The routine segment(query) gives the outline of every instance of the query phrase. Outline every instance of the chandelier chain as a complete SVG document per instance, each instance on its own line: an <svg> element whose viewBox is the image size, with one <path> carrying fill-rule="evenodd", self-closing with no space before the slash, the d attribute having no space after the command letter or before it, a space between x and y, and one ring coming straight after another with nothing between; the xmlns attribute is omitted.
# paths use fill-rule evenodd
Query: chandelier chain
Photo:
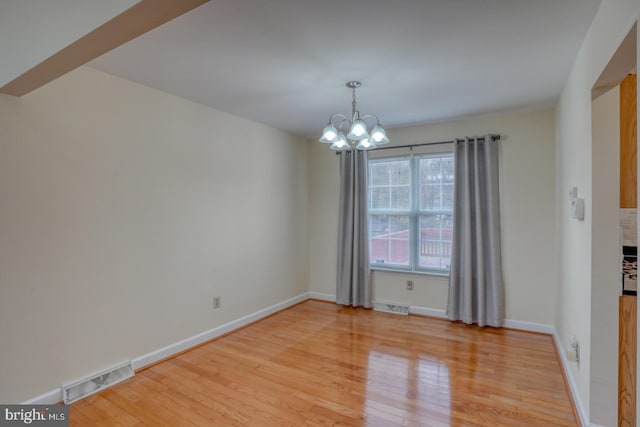
<svg viewBox="0 0 640 427"><path fill-rule="evenodd" d="M352 86L352 120L355 120L356 118L356 104L357 106L356 99L356 86Z"/></svg>

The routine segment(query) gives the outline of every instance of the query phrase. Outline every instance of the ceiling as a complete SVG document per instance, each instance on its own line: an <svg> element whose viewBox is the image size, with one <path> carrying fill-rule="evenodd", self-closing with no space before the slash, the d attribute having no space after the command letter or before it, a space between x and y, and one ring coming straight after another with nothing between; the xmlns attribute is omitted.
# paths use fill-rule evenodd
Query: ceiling
<svg viewBox="0 0 640 427"><path fill-rule="evenodd" d="M629 74L637 74L636 64L637 50L637 24L634 25L623 40L595 83L592 89L592 99L594 99L620 84L621 81Z"/></svg>
<svg viewBox="0 0 640 427"><path fill-rule="evenodd" d="M351 79L363 82L357 93L360 113L378 115L383 125L389 128L508 111L549 107L555 104L564 85L581 44L600 4L600 0L315 0L213 0L91 61L91 67L237 115L303 136L316 137L331 112L351 113L351 92L343 84ZM60 17L48 2L37 2L38 8L32 7L29 13L39 17L50 15L56 19L56 30L13 25L11 37L38 34L43 45L51 40L49 33L61 33L96 24L81 12ZM132 1L55 0L64 3L77 3L77 8L97 10L106 18ZM21 51L12 46L8 49L0 43L4 59L19 56ZM0 12L0 28L9 20L6 14ZM19 0L2 0L8 3L26 3ZM0 69L0 79L6 79L5 70Z"/></svg>
<svg viewBox="0 0 640 427"><path fill-rule="evenodd" d="M29 0L0 0L0 64L0 86L4 85L102 24L135 4L137 0L49 0L45 1Z"/></svg>

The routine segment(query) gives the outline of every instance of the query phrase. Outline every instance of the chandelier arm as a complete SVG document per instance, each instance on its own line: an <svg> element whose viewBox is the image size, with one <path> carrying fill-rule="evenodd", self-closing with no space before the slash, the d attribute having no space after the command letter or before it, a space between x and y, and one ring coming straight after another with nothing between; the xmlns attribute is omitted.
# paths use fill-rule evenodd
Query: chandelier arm
<svg viewBox="0 0 640 427"><path fill-rule="evenodd" d="M376 119L376 125L380 126L380 122L378 117L376 115L372 114L367 114L365 115L360 117L360 119L364 120L364 119L372 117Z"/></svg>
<svg viewBox="0 0 640 427"><path fill-rule="evenodd" d="M342 115L340 116L343 116L343 120L339 123L337 127L340 132L344 123L348 123L350 124L352 123L346 116Z"/></svg>
<svg viewBox="0 0 640 427"><path fill-rule="evenodd" d="M341 122L342 124L345 120L349 122L349 118L345 115L340 113L334 113L336 114L332 114L329 119L328 124L332 124L333 120L335 117L339 117L343 118L343 121Z"/></svg>

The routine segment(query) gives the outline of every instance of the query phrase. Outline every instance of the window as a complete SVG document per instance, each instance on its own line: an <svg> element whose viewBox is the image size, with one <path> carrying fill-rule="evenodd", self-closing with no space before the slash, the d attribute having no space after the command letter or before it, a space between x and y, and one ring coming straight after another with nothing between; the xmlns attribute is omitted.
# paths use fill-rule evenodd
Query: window
<svg viewBox="0 0 640 427"><path fill-rule="evenodd" d="M453 224L454 160L452 152L408 157L403 157L369 160L368 169L368 208L370 263L373 268L379 268L440 273L449 273Z"/></svg>

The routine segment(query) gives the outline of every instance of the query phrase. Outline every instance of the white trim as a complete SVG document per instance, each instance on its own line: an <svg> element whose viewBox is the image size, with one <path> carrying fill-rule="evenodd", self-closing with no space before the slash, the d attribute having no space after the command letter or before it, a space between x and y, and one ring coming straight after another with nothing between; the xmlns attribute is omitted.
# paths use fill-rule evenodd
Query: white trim
<svg viewBox="0 0 640 427"><path fill-rule="evenodd" d="M20 404L29 405L44 404L48 404L52 405L63 401L62 388L57 388L50 391L23 402Z"/></svg>
<svg viewBox="0 0 640 427"><path fill-rule="evenodd" d="M313 292L309 292L307 296L311 299L315 299L330 302L336 302L336 295L330 294L321 293Z"/></svg>
<svg viewBox="0 0 640 427"><path fill-rule="evenodd" d="M310 297L308 292L258 311L204 332L185 339L133 359L132 362L133 366L136 371L144 367L205 342L221 336L268 316L282 310L304 301Z"/></svg>
<svg viewBox="0 0 640 427"><path fill-rule="evenodd" d="M579 396L577 386L569 368L569 363L564 352L555 328L553 325L508 319L504 320L504 327L520 330L547 334L552 336L555 346L561 361L561 367L569 384L570 391L577 410L581 426L602 427L596 424L589 424L587 416ZM442 309L438 309L415 306L410 306L410 314L414 314L447 319L446 311Z"/></svg>
<svg viewBox="0 0 640 427"><path fill-rule="evenodd" d="M413 270L397 268L386 268L379 264L370 266L370 271L374 272L397 273L408 274L423 276L429 276L441 278L448 278L450 273L446 272L447 273L442 272L425 270Z"/></svg>
<svg viewBox="0 0 640 427"><path fill-rule="evenodd" d="M145 366L149 365L195 346L228 333L280 311L290 307L311 298L317 298L316 294L313 296L308 292L302 294L245 316L212 329L177 342L133 359L132 364L135 372ZM33 398L22 402L22 404L54 404L63 401L62 388L55 389Z"/></svg>
<svg viewBox="0 0 640 427"><path fill-rule="evenodd" d="M290 299L250 314L207 331L138 357L131 361L135 371L143 367L235 330L287 308L311 298L335 303L335 295L311 292L307 292ZM570 389L582 426L601 427L595 424L589 424L577 391L577 387L572 375L555 328L550 325L506 319L505 327L535 332L547 333L552 335L556 348L561 360L562 368L569 383ZM50 391L23 402L21 404L54 404L63 401L61 387ZM415 306L410 306L410 314L416 314L439 318L446 318L445 310Z"/></svg>
<svg viewBox="0 0 640 427"><path fill-rule="evenodd" d="M581 426L591 426L579 396L577 385L569 367L569 362L566 358L565 352L563 351L563 347L556 330L554 327L552 335L556 348L557 352L559 355L564 372L568 382L574 403L580 419ZM592 424L595 427L598 425Z"/></svg>
<svg viewBox="0 0 640 427"><path fill-rule="evenodd" d="M551 325L532 322L523 321L508 319L504 319L504 327L514 329L532 332L542 333L550 335L553 335L556 329Z"/></svg>
<svg viewBox="0 0 640 427"><path fill-rule="evenodd" d="M410 314L413 314L426 316L445 319L447 318L445 310L441 309L437 309L424 307L414 306L410 306L409 311Z"/></svg>
<svg viewBox="0 0 640 427"><path fill-rule="evenodd" d="M504 327L514 329L532 332L542 333L552 335L554 332L554 327L550 325L509 319L505 319L504 323ZM447 319L446 311L444 309L440 309L416 306L410 306L410 314L420 315L438 318Z"/></svg>

